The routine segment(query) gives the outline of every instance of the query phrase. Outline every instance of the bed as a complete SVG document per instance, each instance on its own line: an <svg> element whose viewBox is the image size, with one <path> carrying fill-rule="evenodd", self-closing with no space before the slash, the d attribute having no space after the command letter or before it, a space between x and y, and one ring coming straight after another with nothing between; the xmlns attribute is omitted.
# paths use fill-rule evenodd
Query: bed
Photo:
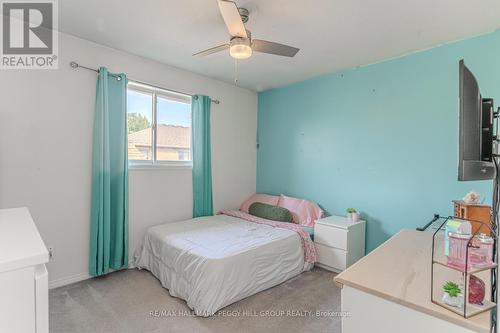
<svg viewBox="0 0 500 333"><path fill-rule="evenodd" d="M134 266L140 269L146 269L156 276L172 296L184 299L197 316L211 316L223 307L281 283L307 270L311 269L316 258L313 244L308 233L294 223L277 222L263 219L238 211L224 211L218 215L159 225L149 228L134 257Z"/></svg>

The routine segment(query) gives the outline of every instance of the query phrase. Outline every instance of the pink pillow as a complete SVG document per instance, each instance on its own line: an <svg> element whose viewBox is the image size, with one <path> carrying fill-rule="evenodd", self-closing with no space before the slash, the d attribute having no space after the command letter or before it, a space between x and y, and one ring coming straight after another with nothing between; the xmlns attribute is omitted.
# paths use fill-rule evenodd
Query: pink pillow
<svg viewBox="0 0 500 333"><path fill-rule="evenodd" d="M279 196L275 196L264 194L260 194L256 193L251 196L242 203L240 207L240 210L244 212L248 213L250 205L256 202L266 203L267 204L277 206L280 198Z"/></svg>
<svg viewBox="0 0 500 333"><path fill-rule="evenodd" d="M294 198L281 195L278 204L278 206L288 209L292 214L293 218L293 222L301 225L313 227L315 222L322 217L323 211L318 205L312 202L302 199Z"/></svg>

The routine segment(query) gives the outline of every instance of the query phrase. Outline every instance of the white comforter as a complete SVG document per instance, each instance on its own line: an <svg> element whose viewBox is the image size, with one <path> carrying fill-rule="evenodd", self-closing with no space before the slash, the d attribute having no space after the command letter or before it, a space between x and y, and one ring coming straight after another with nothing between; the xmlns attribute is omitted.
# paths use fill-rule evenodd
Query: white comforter
<svg viewBox="0 0 500 333"><path fill-rule="evenodd" d="M209 316L225 306L283 282L313 266L304 261L304 254L300 238L296 232L255 223L224 215L217 215L151 227L147 232L141 245L135 255L135 267L148 269L157 277L172 296L184 299L196 315Z"/></svg>

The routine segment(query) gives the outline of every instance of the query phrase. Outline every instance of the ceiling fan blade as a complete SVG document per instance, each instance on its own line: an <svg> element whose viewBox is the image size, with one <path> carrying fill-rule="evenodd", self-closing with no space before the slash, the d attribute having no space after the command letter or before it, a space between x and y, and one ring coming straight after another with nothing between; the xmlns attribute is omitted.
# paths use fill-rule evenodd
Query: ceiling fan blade
<svg viewBox="0 0 500 333"><path fill-rule="evenodd" d="M254 51L271 54L282 56L290 57L294 57L300 49L286 45L268 41L256 39L252 39L252 48Z"/></svg>
<svg viewBox="0 0 500 333"><path fill-rule="evenodd" d="M242 20L237 6L235 2L226 0L218 0L218 4L220 12L228 29L231 36L236 37L248 38L244 24Z"/></svg>
<svg viewBox="0 0 500 333"><path fill-rule="evenodd" d="M228 48L229 48L229 44L224 44L222 45L221 45L204 50L193 54L193 56L205 56L218 52L222 51Z"/></svg>

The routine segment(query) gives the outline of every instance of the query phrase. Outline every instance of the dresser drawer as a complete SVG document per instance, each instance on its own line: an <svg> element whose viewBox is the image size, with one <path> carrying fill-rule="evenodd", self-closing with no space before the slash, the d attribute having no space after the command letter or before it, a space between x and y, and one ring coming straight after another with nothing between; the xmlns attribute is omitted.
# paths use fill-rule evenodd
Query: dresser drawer
<svg viewBox="0 0 500 333"><path fill-rule="evenodd" d="M338 249L319 244L315 244L316 249L318 257L318 263L328 266L337 270L341 271L346 269L347 256L347 252L343 250Z"/></svg>
<svg viewBox="0 0 500 333"><path fill-rule="evenodd" d="M347 231L348 230L320 224L315 224L314 240L315 242L321 244L333 247L344 250L347 250Z"/></svg>

